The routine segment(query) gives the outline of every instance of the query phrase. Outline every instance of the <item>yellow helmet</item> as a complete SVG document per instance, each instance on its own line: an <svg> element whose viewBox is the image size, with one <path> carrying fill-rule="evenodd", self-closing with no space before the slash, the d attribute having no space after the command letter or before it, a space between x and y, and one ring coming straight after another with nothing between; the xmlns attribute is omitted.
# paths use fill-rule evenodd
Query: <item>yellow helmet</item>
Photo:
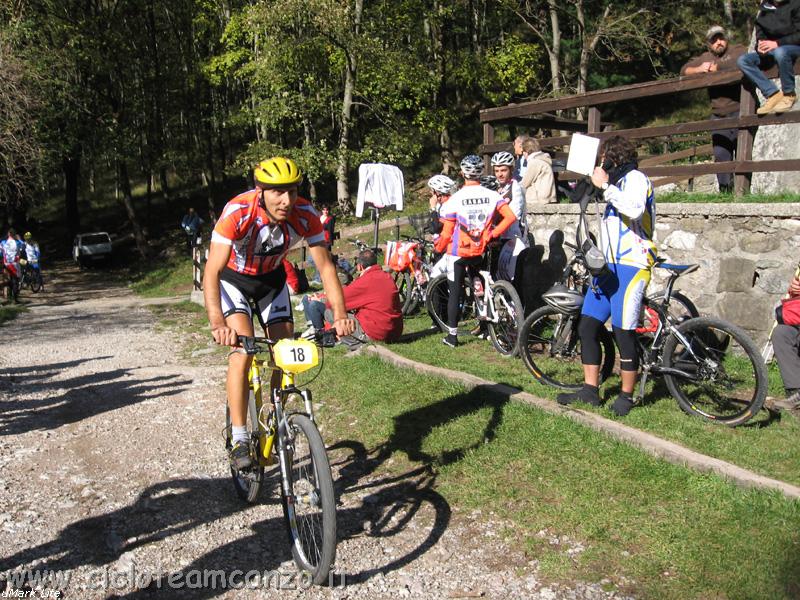
<svg viewBox="0 0 800 600"><path fill-rule="evenodd" d="M257 186L265 188L275 187L292 186L300 183L302 179L302 174L294 161L290 159L282 157L274 157L263 161L254 169L254 178Z"/></svg>
<svg viewBox="0 0 800 600"><path fill-rule="evenodd" d="M23 237L24 237L25 240L32 239L32 237L33 237L31 232L26 232Z"/></svg>

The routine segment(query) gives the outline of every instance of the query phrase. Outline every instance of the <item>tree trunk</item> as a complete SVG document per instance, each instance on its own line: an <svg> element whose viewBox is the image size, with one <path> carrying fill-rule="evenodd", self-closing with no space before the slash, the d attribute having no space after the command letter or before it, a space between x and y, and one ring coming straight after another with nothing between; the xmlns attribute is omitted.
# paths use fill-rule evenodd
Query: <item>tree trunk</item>
<svg viewBox="0 0 800 600"><path fill-rule="evenodd" d="M159 180L162 193L165 200L168 201L170 200L170 193L168 181L167 167L162 165L159 169Z"/></svg>
<svg viewBox="0 0 800 600"><path fill-rule="evenodd" d="M455 157L453 152L451 138L449 128L445 126L441 129L440 136L441 157L442 163L442 173L449 175L455 170L457 170Z"/></svg>
<svg viewBox="0 0 800 600"><path fill-rule="evenodd" d="M341 127L338 147L336 172L337 184L337 203L341 212L345 214L352 213L353 207L350 197L348 182L349 160L349 151L348 147L353 100L357 71L357 61L353 48L347 55L345 70L345 81L341 111ZM363 9L363 0L356 0L353 13L354 33L357 38L360 31L360 25Z"/></svg>
<svg viewBox="0 0 800 600"><path fill-rule="evenodd" d="M311 124L308 116L304 114L302 118L304 135L304 148L310 148L313 144ZM310 200L316 204L318 197L317 191L314 179L309 176L308 179Z"/></svg>
<svg viewBox="0 0 800 600"><path fill-rule="evenodd" d="M547 48L550 63L551 79L551 86L554 96L558 96L560 91L561 73L560 63L561 49L561 37L559 17L557 10L556 0L548 0L548 8L550 19L552 42L551 46Z"/></svg>
<svg viewBox="0 0 800 600"><path fill-rule="evenodd" d="M127 166L124 160L118 158L118 164L117 169L119 176L122 198L127 214L129 220L132 226L137 249L143 258L148 257L148 249L146 240L135 213L128 171Z"/></svg>
<svg viewBox="0 0 800 600"><path fill-rule="evenodd" d="M726 18L727 24L729 28L734 28L734 23L733 4L732 0L723 0L724 9L724 13Z"/></svg>
<svg viewBox="0 0 800 600"><path fill-rule="evenodd" d="M65 200L66 220L71 236L75 235L79 232L80 226L80 217L78 203L78 193L80 172L81 154L81 148L76 148L71 156L64 156L62 164L65 181Z"/></svg>

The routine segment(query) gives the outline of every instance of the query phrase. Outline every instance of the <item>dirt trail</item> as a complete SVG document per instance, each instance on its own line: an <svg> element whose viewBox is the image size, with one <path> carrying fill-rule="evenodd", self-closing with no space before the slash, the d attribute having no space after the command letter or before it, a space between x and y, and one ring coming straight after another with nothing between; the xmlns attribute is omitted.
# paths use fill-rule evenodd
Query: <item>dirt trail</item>
<svg viewBox="0 0 800 600"><path fill-rule="evenodd" d="M275 489L268 489L257 506L244 506L232 491L221 435L224 406L223 365L192 367L180 364L171 335L156 331L154 316L140 299L99 272L83 273L65 266L39 296L23 295L31 309L0 329L0 565L0 587L28 588L12 579L23 570L51 578L31 588L45 590L64 589L63 597L88 598L211 597L398 598L616 598L598 585L546 586L538 578L536 561L529 562L509 549L506 527L493 515L463 514L438 494L426 469L396 477L382 476L377 459L356 443L331 449L339 502L339 540L335 586L300 592L285 533L280 502ZM259 588L238 590L249 571L269 572L270 578L256 583L253 572L246 577ZM567 540L549 540L577 551ZM320 406L320 419L335 407Z"/></svg>

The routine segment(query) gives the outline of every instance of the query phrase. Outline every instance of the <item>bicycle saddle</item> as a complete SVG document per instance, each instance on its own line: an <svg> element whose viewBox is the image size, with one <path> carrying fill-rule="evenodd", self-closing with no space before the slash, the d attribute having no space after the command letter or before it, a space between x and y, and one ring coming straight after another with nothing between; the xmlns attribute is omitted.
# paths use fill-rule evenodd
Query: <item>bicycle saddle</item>
<svg viewBox="0 0 800 600"><path fill-rule="evenodd" d="M666 259L658 257L654 266L656 267L665 269L678 276L694 272L699 268L699 264L694 264L682 265L665 262Z"/></svg>

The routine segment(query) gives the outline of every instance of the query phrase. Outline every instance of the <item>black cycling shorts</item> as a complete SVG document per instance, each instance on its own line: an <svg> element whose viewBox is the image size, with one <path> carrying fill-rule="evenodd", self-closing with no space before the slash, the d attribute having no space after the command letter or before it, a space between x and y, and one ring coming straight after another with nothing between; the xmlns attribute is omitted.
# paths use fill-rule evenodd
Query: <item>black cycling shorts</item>
<svg viewBox="0 0 800 600"><path fill-rule="evenodd" d="M220 293L223 316L227 317L232 314L239 313L246 314L252 319L251 301L257 308L257 316L262 327L283 322L293 322L293 316L285 270L282 266L269 273L257 276L243 275L227 267L224 268L220 276Z"/></svg>

